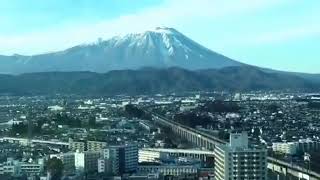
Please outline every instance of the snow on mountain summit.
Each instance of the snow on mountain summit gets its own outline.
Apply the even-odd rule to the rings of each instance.
[[[150,31],[158,33],[169,34],[175,34],[179,32],[173,28],[163,27],[157,27],[153,30],[150,30]]]
[[[160,55],[165,56],[167,55],[172,56],[176,50],[180,49],[187,53],[191,52],[193,49],[183,42],[192,41],[176,30],[172,28],[164,27],[157,27],[157,28],[138,33],[132,33],[122,36],[115,37],[110,40],[111,44],[115,47],[123,46],[124,42],[128,44],[128,47],[137,48],[149,49],[151,50],[155,48],[161,52]],[[196,44],[194,41],[190,44]],[[203,49],[207,50],[206,48],[202,47]]]
[[[157,28],[138,33],[131,33],[126,35],[113,38],[109,41],[106,41],[106,45],[118,48],[127,47],[124,54],[131,55],[131,59],[137,59],[146,66],[165,67],[177,66],[189,69],[214,68],[219,68],[227,66],[233,66],[241,64],[212,51],[200,45],[173,28],[163,27],[157,27]],[[133,52],[135,54],[129,54]]]

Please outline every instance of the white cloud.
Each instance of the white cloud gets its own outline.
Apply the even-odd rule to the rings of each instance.
[[[133,32],[141,31],[159,26],[165,26],[182,28],[187,24],[191,24],[199,19],[210,22],[212,20],[226,16],[238,15],[243,13],[247,13],[265,8],[271,7],[288,0],[202,0],[166,0],[162,5],[145,9],[135,13],[121,16],[117,18],[90,24],[71,24],[47,30],[25,34],[12,35],[8,36],[4,35],[0,35],[0,54],[10,54],[14,53],[31,54],[60,50],[79,44],[92,42],[99,37],[106,39],[111,37],[111,36]]]

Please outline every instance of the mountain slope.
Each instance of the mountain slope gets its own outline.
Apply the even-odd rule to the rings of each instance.
[[[37,73],[17,75],[0,75],[0,95],[5,93],[22,95],[29,94],[54,94],[58,93],[67,94],[94,94],[99,95],[103,94],[107,95],[124,94],[143,94],[166,93],[192,91],[202,91],[225,90],[236,91],[259,90],[303,90],[310,91],[319,89],[320,85],[305,80],[296,76],[288,75],[282,75],[275,73],[267,73],[252,67],[227,67],[219,70],[215,69],[192,71],[179,68],[158,69],[150,68],[146,68],[138,70],[117,70],[102,74],[89,72],[59,72]]]
[[[0,73],[11,74],[17,74],[34,72],[71,71],[88,71],[104,73],[113,70],[136,69],[144,67],[166,68],[171,67],[178,67],[192,70],[212,68],[221,68],[231,66],[240,66],[242,64],[210,50],[193,41],[173,28],[157,28],[153,30],[135,34],[129,34],[122,37],[115,37],[108,40],[99,42],[95,44],[77,46],[63,51],[31,56],[23,56],[19,55],[9,56],[0,56]]]
[[[320,74],[307,73],[293,72],[284,71],[271,69],[267,68],[260,67],[254,66],[256,68],[268,73],[275,73],[281,75],[291,75],[299,77],[305,79],[307,81],[315,83],[320,83]]]

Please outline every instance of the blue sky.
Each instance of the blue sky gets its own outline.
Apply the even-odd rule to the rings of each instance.
[[[8,55],[17,53],[29,55],[60,50],[79,44],[95,42],[99,37],[107,39],[115,35],[144,31],[159,26],[173,27],[203,45],[215,51],[245,63],[276,69],[283,70],[316,73],[320,73],[320,0],[314,0],[178,0],[53,0],[0,0],[0,54]]]

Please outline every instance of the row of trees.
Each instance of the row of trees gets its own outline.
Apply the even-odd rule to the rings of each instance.
[[[25,122],[21,123],[18,123],[12,124],[10,131],[10,135],[14,135],[19,134],[23,136],[24,136],[28,135],[28,131],[29,127],[30,126],[31,134],[32,135],[42,135],[44,132],[42,128],[43,124],[47,121],[45,119],[41,119],[36,122],[31,121],[30,123],[31,123],[29,126],[29,124]]]
[[[151,119],[151,115],[146,113],[146,112],[131,104],[129,104],[125,106],[125,112],[127,116],[131,118],[133,117],[141,119],[145,119],[149,120]]]
[[[205,102],[203,106],[199,108],[202,111],[214,113],[218,113],[239,112],[240,108],[236,103],[230,102],[226,102],[219,100],[214,100],[216,101],[211,101]]]
[[[309,108],[314,109],[320,109],[320,102],[309,102],[308,105]]]
[[[66,114],[62,114],[58,113],[51,119],[58,124],[65,125],[67,125],[71,127],[77,128],[86,127],[95,128],[99,125],[97,125],[95,116],[89,116],[88,122],[83,122],[79,119],[70,116]],[[27,136],[28,132],[29,126],[27,122],[21,122],[23,123],[18,123],[12,124],[10,131],[10,135],[14,136],[17,134],[19,134],[23,136]],[[51,121],[50,119],[39,119],[35,122],[31,121],[30,128],[32,135],[41,135],[44,133],[51,133],[49,132],[45,132],[42,128],[43,124],[44,124]]]
[[[10,130],[10,135],[14,135],[18,134],[26,136],[28,132],[28,125],[24,123],[19,123],[17,124],[12,124],[12,126]]]
[[[203,115],[198,114],[193,112],[189,112],[187,113],[180,113],[175,115],[174,117],[174,121],[179,122],[177,123],[183,124],[190,127],[195,128],[197,126],[207,126],[208,124],[212,124],[212,121],[210,117]]]
[[[53,119],[53,121],[57,122],[58,124],[67,125],[71,127],[75,127],[78,128],[82,127],[82,122],[78,119],[70,116],[64,113],[57,113]]]
[[[78,128],[85,127],[89,127],[93,128],[97,127],[96,117],[93,115],[89,115],[88,120],[88,122],[82,121],[79,119],[68,115],[63,113],[59,113],[52,119],[59,124],[71,126],[70,127]]]

